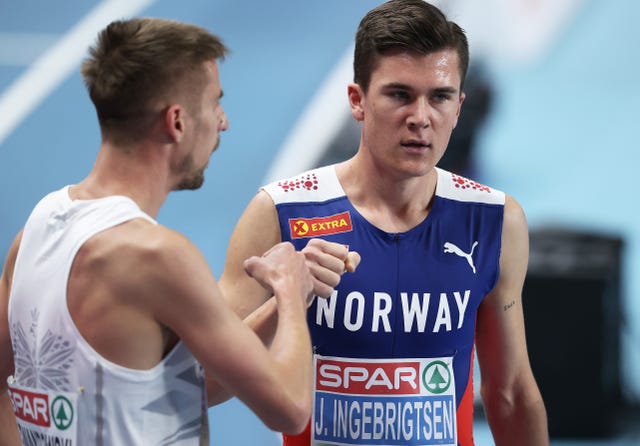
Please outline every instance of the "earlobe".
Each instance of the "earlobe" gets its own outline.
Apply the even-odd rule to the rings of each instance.
[[[348,85],[348,97],[352,115],[357,121],[364,121],[364,114],[362,102],[363,96],[361,87],[358,84],[352,83]]]

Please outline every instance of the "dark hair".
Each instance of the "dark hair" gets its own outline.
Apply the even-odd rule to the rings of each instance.
[[[468,43],[465,33],[456,23],[447,20],[446,16],[436,7],[422,0],[390,0],[368,12],[361,21],[356,34],[354,57],[354,80],[367,92],[372,73],[380,56],[391,49],[404,49],[408,51],[427,54],[446,49],[454,49],[458,53],[461,85],[464,81],[469,63],[469,54]]]
[[[89,56],[82,64],[81,72],[91,99],[95,106],[103,134],[113,132],[124,134],[131,133],[132,127],[150,113],[155,102],[190,78],[203,72],[204,61],[223,59],[228,51],[221,39],[201,27],[181,22],[155,18],[136,18],[128,20],[114,21],[99,33],[96,43],[89,50]]]

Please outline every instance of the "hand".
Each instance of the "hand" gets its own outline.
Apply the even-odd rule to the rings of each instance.
[[[307,264],[313,277],[313,288],[314,294],[320,297],[329,298],[340,281],[342,275],[346,272],[354,272],[361,260],[360,255],[354,251],[349,251],[345,245],[328,241],[321,239],[311,239],[302,251],[307,261]]]
[[[305,256],[301,253],[296,251],[292,244],[288,242],[283,242],[274,246],[262,255],[262,257],[253,256],[244,262],[244,268],[248,275],[255,279],[266,289],[278,296],[278,292],[286,287],[292,288],[294,292],[302,295],[307,299],[313,295],[314,284],[314,280],[309,270]]]

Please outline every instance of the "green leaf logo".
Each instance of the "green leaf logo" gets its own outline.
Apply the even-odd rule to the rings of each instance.
[[[423,371],[422,378],[424,386],[433,394],[441,394],[447,391],[451,383],[452,379],[451,372],[447,364],[442,361],[438,360],[428,364]]]
[[[65,430],[70,427],[73,421],[74,414],[73,407],[69,400],[63,396],[58,396],[52,401],[51,408],[52,420],[56,427],[60,430]]]

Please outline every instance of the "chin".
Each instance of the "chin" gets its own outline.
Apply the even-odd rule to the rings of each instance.
[[[181,190],[196,190],[202,187],[204,180],[204,176],[202,172],[189,178],[183,179],[174,190],[178,191]]]

